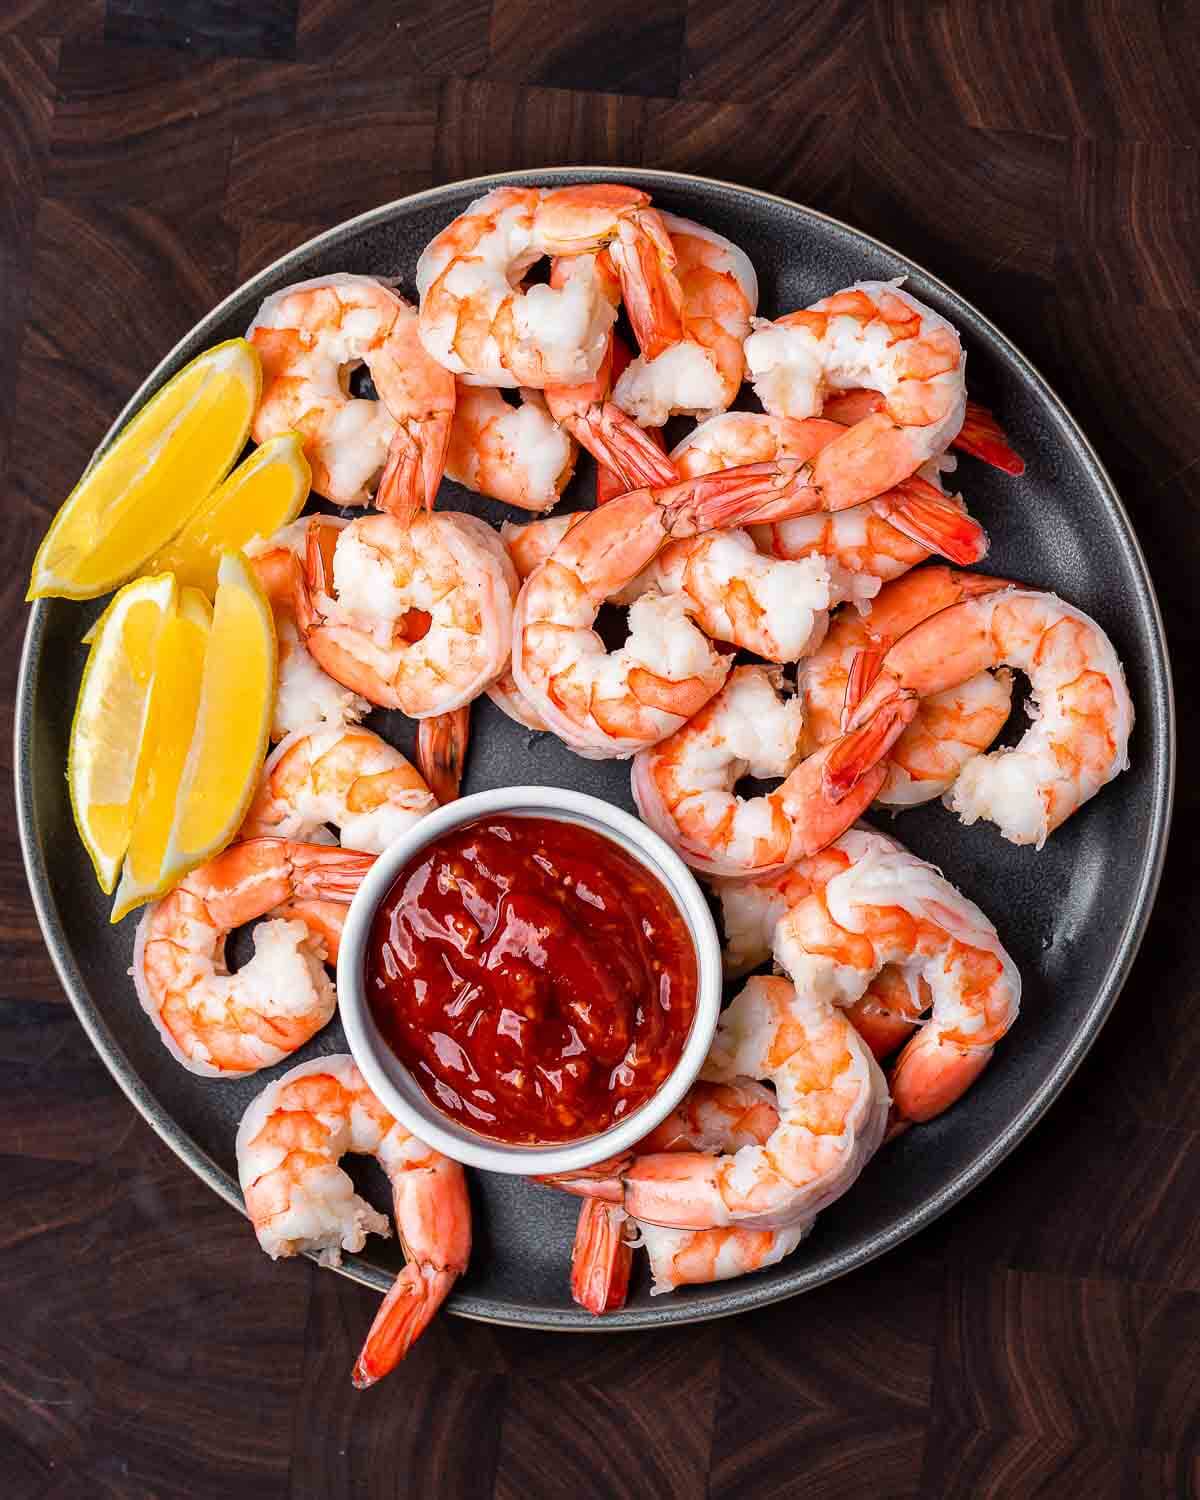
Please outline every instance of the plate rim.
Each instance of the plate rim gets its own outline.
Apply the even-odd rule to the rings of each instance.
[[[492,173],[435,185],[346,218],[290,248],[235,287],[177,340],[132,393],[97,445],[84,472],[89,471],[133,413],[149,398],[183,348],[203,326],[221,321],[229,305],[272,275],[287,261],[338,234],[364,230],[404,210],[473,188],[482,193],[507,184],[536,184],[585,174],[718,188],[760,199],[824,222],[910,266],[942,293],[968,308],[1067,425],[1099,478],[1137,566],[1152,623],[1152,667],[1160,667],[1162,681],[1151,683],[1165,710],[1164,762],[1155,765],[1151,827],[1134,896],[1112,965],[1094,994],[1079,1030],[1040,1086],[983,1152],[937,1193],[877,1233],[868,1244],[809,1271],[796,1271],[791,1283],[756,1283],[748,1279],[728,1283],[727,1304],[692,1310],[684,1299],[584,1320],[576,1310],[524,1309],[519,1314],[487,1297],[458,1292],[447,1303],[448,1312],[480,1322],[552,1332],[614,1332],[713,1321],[802,1294],[864,1267],[928,1226],[981,1184],[1037,1125],[1087,1056],[1122,992],[1145,935],[1161,883],[1173,813],[1177,760],[1177,724],[1169,643],[1152,574],[1120,492],[1094,446],[1053,385],[1009,337],[969,300],[913,257],[833,215],[781,195],[718,178],[658,168],[581,164]],[[13,732],[13,775],[19,839],[26,878],[41,934],[62,987],[91,1044],[127,1098],[165,1144],[209,1187],[244,1216],[245,1208],[234,1182],[181,1126],[136,1070],[89,995],[53,903],[46,864],[34,820],[31,741],[35,657],[39,657],[51,600],[36,600],[26,623],[17,678]],[[391,1275],[349,1254],[337,1271],[380,1292],[391,1286]]]

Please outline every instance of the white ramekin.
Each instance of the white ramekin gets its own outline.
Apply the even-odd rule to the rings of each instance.
[[[337,966],[339,1009],[351,1052],[371,1088],[389,1111],[423,1141],[462,1163],[496,1172],[526,1175],[577,1170],[624,1151],[667,1116],[695,1080],[711,1045],[721,1005],[722,977],[720,948],[713,919],[702,891],[684,863],[658,835],[635,818],[590,795],[552,787],[528,786],[499,789],[467,796],[429,814],[379,856],[354,897],[346,917]],[[650,870],[667,887],[688,926],[697,953],[698,987],[695,1015],[679,1061],[657,1092],[639,1109],[604,1132],[568,1143],[526,1146],[492,1140],[467,1129],[434,1106],[379,1033],[367,1002],[364,974],[366,947],[375,913],[401,868],[421,849],[448,830],[481,817],[501,814],[546,817],[589,827],[607,837]]]

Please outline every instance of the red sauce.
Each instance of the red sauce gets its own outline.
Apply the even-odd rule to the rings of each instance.
[[[697,963],[688,927],[665,886],[614,842],[582,826],[538,817],[497,816],[462,825],[422,849],[399,873],[374,918],[366,960],[367,991],[372,1012],[383,1035],[434,1104],[458,1122],[486,1136],[513,1143],[560,1142],[599,1132],[645,1103],[675,1067],[692,1023],[697,993]]]

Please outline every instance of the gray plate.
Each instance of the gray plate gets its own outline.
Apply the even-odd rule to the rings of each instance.
[[[1162,867],[1173,783],[1174,725],[1166,642],[1147,567],[1115,490],[1092,448],[1044,380],[996,329],[949,288],[892,250],[831,218],[763,193],[669,173],[574,169],[482,179],[425,192],[354,219],[296,249],[225,300],[164,359],[121,413],[105,442],[160,385],[200,350],[244,330],[263,295],[289,282],[337,270],[398,276],[408,292],[421,247],[473,198],[500,182],[535,183],[613,179],[644,185],[665,208],[701,220],[745,247],[760,274],[762,313],[775,316],[858,279],[906,276],[911,290],[952,319],[965,337],[972,391],[996,410],[1030,464],[1020,482],[964,458],[958,478],[993,540],[987,569],[1057,591],[1106,625],[1126,666],[1138,716],[1130,771],[1065,825],[1041,853],[1008,845],[987,825],[965,829],[937,804],[902,815],[895,831],[991,913],[1026,982],[1021,1020],[965,1103],[890,1146],[788,1261],[760,1275],[651,1300],[641,1267],[627,1309],[598,1323],[570,1303],[566,1274],[577,1206],[570,1200],[515,1178],[474,1174],[477,1240],[471,1266],[449,1306],[465,1316],[541,1328],[628,1328],[722,1316],[817,1286],[872,1259],[926,1225],[985,1177],[1032,1127],[1078,1066],[1113,1004],[1142,936]],[[63,774],[72,709],[85,654],[78,641],[100,608],[55,601],[34,606],[25,643],[16,724],[16,779],[24,858],[45,939],[81,1021],[122,1088],[169,1145],[232,1206],[241,1208],[232,1152],[237,1119],[269,1075],[228,1083],[195,1078],[170,1059],[139,1007],[127,976],[135,918],[114,929],[73,829]],[[581,761],[550,737],[525,734],[484,701],[477,707],[467,789],[531,781],[577,787],[632,810],[627,765]],[[381,1242],[345,1263],[345,1273],[382,1290],[400,1263],[392,1244]],[[336,1020],[295,1060],[345,1046]],[[406,749],[413,727],[396,714],[371,721]],[[503,511],[459,492],[442,501],[498,519]],[[382,1179],[366,1178],[369,1193],[386,1208]],[[583,466],[578,503],[590,492],[590,465]]]

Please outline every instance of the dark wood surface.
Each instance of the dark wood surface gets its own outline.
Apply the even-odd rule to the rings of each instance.
[[[1104,1037],[1046,1121],[972,1198],[879,1264],[817,1293],[729,1322],[639,1337],[555,1337],[443,1321],[388,1383],[356,1395],[346,1376],[376,1298],[307,1262],[271,1265],[238,1217],[199,1184],[134,1114],[85,1040],[54,978],[26,894],[10,800],[4,802],[0,886],[0,1494],[10,1500],[104,1497],[579,1496],[1171,1496],[1200,1494],[1200,1019],[1192,942],[1200,921],[1195,858],[1197,720],[1189,676],[1200,623],[1200,11],[1193,0],[658,0],[413,0],[6,0],[0,8],[0,440],[11,567],[0,577],[2,755],[8,746],[26,567],[51,514],[127,394],[178,336],[245,275],[320,227],[409,190],[490,170],[554,163],[646,164],[716,175],[790,195],[845,218],[915,256],[980,305],[1060,387],[1124,490],[1160,591],[1180,677],[1181,779],[1164,893],[1136,969]]]

